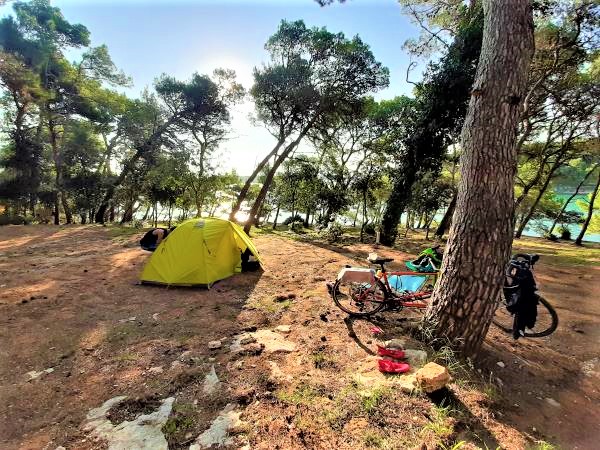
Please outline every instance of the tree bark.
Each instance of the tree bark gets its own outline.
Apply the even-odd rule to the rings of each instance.
[[[593,192],[592,193],[588,209],[588,213],[584,223],[580,232],[575,242],[576,245],[582,245],[582,242],[585,235],[588,227],[593,215],[594,209],[594,205],[600,186],[600,172],[598,173],[598,179]]]
[[[501,290],[504,266],[510,255],[513,235],[514,180],[517,164],[516,139],[519,108],[526,85],[529,65],[533,51],[533,22],[530,2],[526,0],[484,0],[484,25],[482,49],[467,116],[462,131],[461,179],[458,187],[457,202],[440,277],[434,289],[432,300],[426,312],[424,327],[430,331],[437,345],[450,345],[467,356],[477,353],[485,336],[494,313]]]
[[[548,232],[548,235],[552,235],[553,231],[561,217],[572,200],[578,195],[581,188],[594,171],[599,167],[599,164],[595,164],[590,171],[588,171],[577,187],[573,194],[566,200],[561,209],[559,213],[556,217],[551,226]]]
[[[456,206],[457,196],[456,192],[453,196],[451,201],[439,225],[434,234],[436,236],[441,238],[445,234],[449,227],[451,223],[452,218]]]

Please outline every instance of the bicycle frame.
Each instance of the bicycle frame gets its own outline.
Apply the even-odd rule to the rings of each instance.
[[[387,290],[387,294],[390,298],[385,300],[399,302],[404,307],[426,308],[429,304],[423,300],[431,296],[431,291],[427,291],[423,292],[419,291],[402,294],[397,292],[389,285],[388,276],[422,276],[432,280],[431,284],[435,285],[439,272],[424,272],[402,271],[394,271],[388,272],[384,269],[378,273],[377,278],[382,281]]]

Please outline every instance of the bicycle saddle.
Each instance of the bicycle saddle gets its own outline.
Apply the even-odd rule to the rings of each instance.
[[[380,257],[376,254],[371,253],[367,258],[367,262],[368,261],[373,264],[382,264],[394,261],[394,258],[384,258]]]

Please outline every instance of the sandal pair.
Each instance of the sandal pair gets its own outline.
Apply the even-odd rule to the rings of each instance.
[[[398,361],[394,361],[389,359],[380,359],[378,362],[379,370],[382,372],[395,374],[408,372],[410,369],[410,365],[407,363]],[[403,350],[395,349],[390,349],[377,345],[379,356],[389,357],[395,359],[405,359],[405,354]]]

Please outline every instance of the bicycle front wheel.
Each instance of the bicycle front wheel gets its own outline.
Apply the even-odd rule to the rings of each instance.
[[[535,294],[538,300],[537,316],[535,326],[531,329],[526,329],[524,333],[524,337],[544,337],[553,333],[556,329],[558,325],[558,316],[556,312],[549,302],[540,295]],[[493,319],[493,324],[502,330],[507,333],[512,333],[515,320],[515,316],[507,311],[505,304],[503,302],[497,309]]]
[[[360,316],[364,317],[372,315],[380,311],[384,308],[386,299],[386,288],[380,280],[376,280],[375,284],[365,283],[361,283],[337,280],[333,287],[333,292],[332,296],[335,303],[341,310],[352,316]]]

